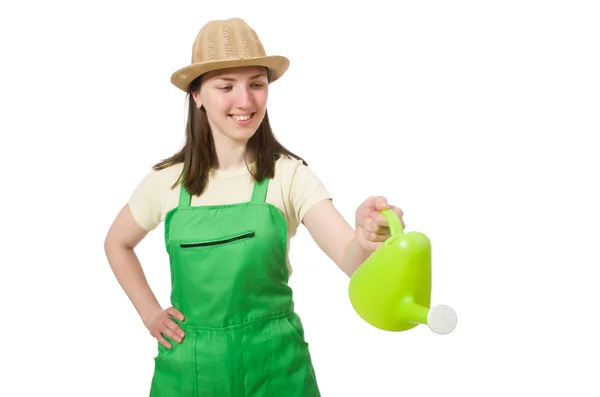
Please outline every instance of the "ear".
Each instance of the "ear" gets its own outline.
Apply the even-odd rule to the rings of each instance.
[[[199,90],[197,90],[192,93],[192,96],[195,102],[196,106],[196,107],[200,109],[202,107],[202,103],[199,97]]]

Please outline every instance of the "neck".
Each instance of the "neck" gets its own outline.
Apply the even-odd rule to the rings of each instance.
[[[249,160],[246,148],[247,142],[235,141],[216,133],[213,137],[214,137],[215,148],[217,157],[216,163],[214,166],[217,170],[224,171],[234,170],[246,166],[246,162]]]

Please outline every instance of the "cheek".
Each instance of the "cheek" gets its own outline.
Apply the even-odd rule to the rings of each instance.
[[[268,91],[264,90],[265,91],[260,91],[256,93],[254,97],[255,101],[260,107],[264,108],[266,105],[268,97]]]
[[[226,99],[220,96],[214,96],[207,100],[204,104],[205,108],[212,113],[227,113],[230,105]]]

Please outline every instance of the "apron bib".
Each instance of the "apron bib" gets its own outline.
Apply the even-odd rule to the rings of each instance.
[[[305,340],[302,322],[295,312],[286,260],[287,227],[285,218],[276,207],[265,202],[268,180],[254,183],[251,201],[232,205],[190,206],[191,196],[181,184],[179,205],[165,215],[165,244],[170,259],[171,275],[171,304],[185,315],[185,322],[176,321],[186,334],[181,345],[168,339],[173,346],[169,351],[159,343],[149,397],[320,397],[308,347]]]

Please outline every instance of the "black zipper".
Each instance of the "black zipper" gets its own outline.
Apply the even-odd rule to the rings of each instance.
[[[212,241],[192,243],[181,243],[180,246],[182,248],[186,248],[201,247],[217,245],[224,244],[235,241],[243,239],[251,238],[255,236],[255,232],[248,232],[248,233],[225,239]]]

